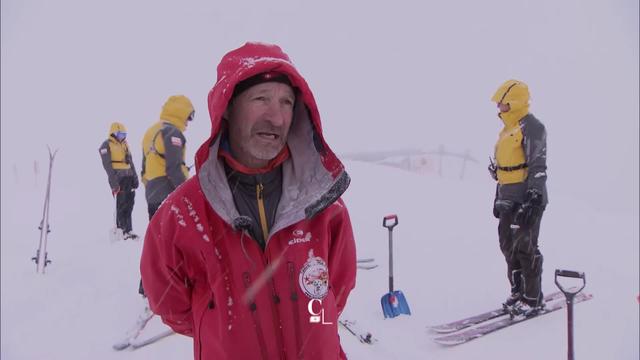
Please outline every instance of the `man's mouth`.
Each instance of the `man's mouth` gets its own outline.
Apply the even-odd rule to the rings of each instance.
[[[274,141],[279,139],[280,137],[278,134],[270,132],[257,132],[256,135],[260,138],[266,140]]]

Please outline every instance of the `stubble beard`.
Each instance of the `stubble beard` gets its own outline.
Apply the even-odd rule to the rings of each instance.
[[[269,161],[277,156],[284,146],[284,142],[281,140],[274,144],[260,144],[261,140],[259,139],[252,139],[248,143],[245,149],[250,155],[256,159],[264,161]]]
[[[286,141],[286,137],[282,128],[272,126],[272,125],[267,122],[262,122],[255,125],[251,132],[245,149],[250,155],[256,159],[264,161],[269,161],[276,157],[283,147]],[[274,133],[279,136],[277,140],[273,141],[266,141],[260,138],[259,134],[257,133],[264,132]]]

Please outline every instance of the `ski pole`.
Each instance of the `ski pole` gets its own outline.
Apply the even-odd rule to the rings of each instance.
[[[555,272],[555,282],[558,287],[564,294],[566,298],[568,319],[568,360],[574,360],[574,353],[573,330],[573,302],[575,295],[579,293],[586,285],[586,281],[584,272],[573,271],[569,270],[561,270],[557,269]],[[582,280],[582,286],[575,291],[571,291],[566,289],[562,286],[558,280],[558,277],[564,277],[577,278]]]
[[[52,152],[51,148],[48,145],[47,147],[49,151],[50,161],[47,196],[46,205],[46,210],[45,225],[46,223],[45,236],[43,245],[44,257],[44,262],[42,265],[42,274],[45,274],[45,270],[48,264],[52,263],[48,258],[48,253],[47,249],[48,241],[48,234],[51,232],[49,223],[50,213],[50,209],[51,185],[51,180],[53,164],[54,159],[58,149]]]

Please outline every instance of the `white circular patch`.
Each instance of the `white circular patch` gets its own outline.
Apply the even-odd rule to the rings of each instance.
[[[299,275],[299,283],[302,290],[310,299],[323,299],[328,294],[328,282],[329,278],[328,273],[328,268],[325,261],[319,257],[315,257],[313,253],[313,248],[309,252],[309,257],[301,269]]]

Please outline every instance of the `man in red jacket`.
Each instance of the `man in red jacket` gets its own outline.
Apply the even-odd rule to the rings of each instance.
[[[188,180],[167,198],[150,223],[145,238],[141,267],[143,282],[152,310],[177,332],[194,338],[195,359],[345,359],[337,330],[338,318],[355,283],[356,265],[355,244],[348,212],[340,197],[348,187],[350,180],[342,164],[324,140],[318,111],[313,94],[286,54],[278,46],[259,43],[249,43],[225,55],[218,66],[218,80],[207,97],[212,126],[210,138],[200,147],[196,155],[196,176]]]

